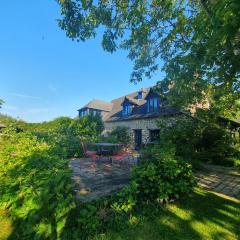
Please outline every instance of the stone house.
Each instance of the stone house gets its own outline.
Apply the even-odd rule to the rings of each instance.
[[[106,102],[101,100],[93,100],[79,110],[79,117],[84,116],[88,114],[101,114],[104,124],[105,128],[104,133],[112,131],[115,127],[120,126],[124,126],[128,128],[130,133],[131,139],[131,144],[135,149],[139,149],[142,145],[150,142],[154,142],[159,135],[159,129],[157,123],[157,119],[164,117],[174,117],[177,115],[182,114],[177,110],[168,106],[167,106],[165,98],[156,93],[153,88],[149,88],[145,89],[141,89],[140,91],[131,93],[125,96],[115,99],[110,102]]]
[[[134,92],[111,101],[112,102],[107,102],[100,100],[93,100],[79,110],[79,117],[89,114],[94,114],[92,115],[100,114],[103,120],[105,129],[103,134],[106,134],[118,126],[123,126],[128,127],[131,138],[131,144],[133,148],[138,149],[144,144],[153,142],[158,138],[160,130],[156,121],[167,117],[169,124],[173,123],[175,118],[181,115],[184,117],[190,117],[195,119],[194,114],[197,108],[203,108],[208,109],[210,106],[207,100],[201,104],[189,106],[188,114],[168,106],[165,98],[154,91],[154,88],[150,87],[151,88],[142,89],[138,92]],[[235,135],[240,136],[240,122],[238,122],[222,118],[218,125],[222,125]]]

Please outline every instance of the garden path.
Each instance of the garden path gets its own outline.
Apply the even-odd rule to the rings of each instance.
[[[198,183],[199,186],[204,188],[208,190],[214,191],[231,197],[240,198],[240,172],[232,168],[216,166],[212,165],[205,165],[207,164],[203,165],[204,170],[198,171],[196,174],[196,179]]]

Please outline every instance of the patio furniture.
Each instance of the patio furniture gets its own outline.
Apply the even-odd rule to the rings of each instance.
[[[130,164],[130,158],[132,158],[131,154],[125,151],[120,151],[120,152],[113,156],[112,157],[112,164],[114,160],[115,161],[116,161],[120,163],[120,165],[124,164],[124,162],[127,166],[128,165]]]
[[[88,151],[86,146],[85,143],[81,142],[81,144],[83,152],[83,156],[87,158],[88,158],[88,157],[92,159],[90,160],[95,160],[99,159],[99,156],[98,156],[96,151]]]
[[[99,157],[107,157],[108,160],[112,162],[112,156],[115,149],[116,152],[117,148],[118,148],[122,146],[122,144],[114,143],[103,142],[100,142],[96,143],[90,143],[93,145],[97,147],[98,148],[97,155],[99,155]]]
[[[98,148],[98,151],[93,153],[94,158],[97,160],[103,160],[100,162],[104,162],[104,157],[106,157],[105,160],[112,164],[115,162],[119,163],[121,165],[129,165],[133,164],[134,156],[133,158],[132,154],[126,151],[122,150],[119,151],[119,148],[122,147],[122,144],[115,143],[99,142],[97,143],[88,143]],[[94,157],[98,154],[98,158]],[[115,152],[117,154],[112,154]]]

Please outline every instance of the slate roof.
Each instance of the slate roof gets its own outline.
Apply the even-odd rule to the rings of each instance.
[[[148,89],[142,89],[142,98],[141,100],[137,100],[138,92],[134,92],[125,96],[112,100],[113,107],[112,108],[106,121],[108,122],[115,121],[121,121],[137,119],[152,118],[156,118],[161,116],[174,115],[181,113],[177,110],[173,108],[166,106],[160,107],[158,112],[154,112],[146,113],[146,102],[148,102],[144,99],[146,98],[151,88],[146,88]],[[133,109],[131,114],[127,116],[123,116],[122,113],[123,108],[122,103],[125,99],[126,97],[129,101],[129,99],[136,105]]]
[[[131,103],[135,105],[141,105],[142,104],[144,100],[140,100],[128,97],[127,95],[125,98],[126,99]]]
[[[152,88],[144,88],[146,89],[141,89],[142,93],[142,99],[138,99],[138,92],[140,91],[134,92],[116,99],[112,100],[111,103],[100,100],[95,99],[91,101],[82,108],[78,110],[80,110],[85,108],[89,108],[102,110],[108,112],[108,115],[104,117],[104,121],[108,122],[115,121],[121,121],[137,119],[152,118],[156,118],[162,116],[166,116],[179,114],[181,112],[171,107],[165,105],[161,107],[160,107],[158,112],[154,112],[146,113],[146,103],[147,101],[145,100],[148,94]],[[122,113],[123,108],[122,103],[123,103],[125,99],[126,99],[135,105],[133,109],[131,114],[127,116],[123,116]]]
[[[94,99],[92,100],[82,108],[78,110],[80,110],[86,108],[96,109],[101,110],[108,112],[110,112],[112,110],[113,104],[108,102],[96,99]]]

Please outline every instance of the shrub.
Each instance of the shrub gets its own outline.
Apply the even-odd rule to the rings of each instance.
[[[56,155],[58,151],[64,152],[66,157],[82,157],[82,152],[81,141],[95,141],[103,129],[103,124],[99,115],[95,116],[89,115],[84,117],[73,119],[66,117],[59,117],[52,121],[40,123],[29,124],[25,124],[23,127],[24,132],[29,132],[35,135],[38,139],[46,142],[50,144],[55,148]]]
[[[115,141],[121,143],[126,146],[128,145],[130,141],[130,137],[129,130],[127,127],[122,126],[118,126],[112,130],[109,134],[109,137],[113,137],[112,138],[117,140]]]
[[[170,141],[175,147],[176,152],[176,156],[182,157],[183,159],[188,161],[192,163],[197,157],[197,155],[201,148],[201,143],[200,145],[202,128],[201,122],[196,121],[189,117],[178,117],[170,120],[169,118],[160,120],[159,119],[158,123],[160,130],[160,140],[162,143]]]
[[[237,158],[238,160],[240,156],[239,147],[235,142],[233,137],[231,135],[226,129],[218,127],[207,127],[203,130],[202,134],[201,143],[201,153],[199,154],[199,158],[203,161],[226,166],[234,166]]]
[[[0,204],[9,210],[10,216],[13,218],[15,227],[10,239],[51,239],[49,240],[62,239],[70,240],[79,239],[89,239],[89,237],[97,233],[103,233],[109,228],[113,228],[116,226],[124,227],[128,218],[131,223],[139,221],[132,214],[133,211],[140,209],[144,204],[157,201],[167,201],[188,192],[193,184],[190,166],[179,159],[175,158],[175,150],[170,146],[164,149],[160,146],[149,149],[147,157],[142,161],[140,166],[135,169],[130,184],[119,194],[106,199],[100,200],[91,204],[81,204],[75,205],[72,190],[71,173],[68,167],[68,163],[64,158],[66,153],[55,140],[52,140],[52,133],[45,142],[43,137],[36,137],[34,133],[26,132],[17,133],[12,129],[6,129],[0,140]]]
[[[139,165],[134,169],[130,186],[126,187],[124,191],[119,196],[118,202],[114,204],[114,208],[119,211],[129,212],[146,204],[151,204],[155,202],[166,202],[178,198],[182,195],[190,192],[195,183],[193,176],[191,165],[179,158],[175,154],[175,147],[171,144],[164,145],[166,146],[156,145],[145,150],[144,158]]]
[[[237,164],[235,159],[239,159],[240,155],[240,147],[236,144],[236,140],[231,136],[231,132],[225,128],[222,127],[213,122],[204,122],[197,119],[193,119],[189,117],[179,117],[172,120],[170,119],[163,119],[158,123],[161,131],[160,134],[160,140],[162,143],[170,141],[174,144],[176,151],[176,156],[179,156],[193,164],[193,167],[198,167],[199,162],[205,162],[222,165],[228,166],[232,166]]]
[[[49,144],[40,141],[33,134],[27,133],[16,133],[10,129],[7,129],[0,137],[0,204],[9,210],[10,215],[13,219],[15,228],[12,234],[12,239],[59,239],[61,235],[66,222],[68,214],[74,206],[72,191],[73,186],[70,178],[71,173],[68,167],[68,162],[62,158],[63,152],[59,151],[57,155]]]
[[[137,199],[143,202],[150,202],[158,200],[168,201],[172,199],[177,198],[181,195],[189,192],[194,184],[192,169],[191,165],[175,155],[175,147],[171,144],[167,144],[164,146],[158,145],[151,147],[150,146],[152,155],[151,158],[143,159],[143,163],[138,167],[137,167],[133,173],[133,182],[137,187]]]

